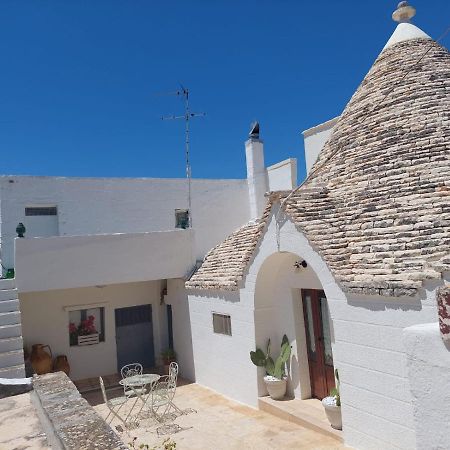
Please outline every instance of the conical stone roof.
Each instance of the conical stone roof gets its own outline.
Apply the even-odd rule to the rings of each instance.
[[[322,257],[343,289],[348,292],[392,296],[414,296],[425,279],[440,279],[443,272],[450,271],[450,56],[447,50],[427,37],[419,37],[400,41],[387,46],[379,56],[342,113],[329,140],[324,147],[306,182],[282,203],[284,209]],[[226,253],[218,253],[219,245],[206,256],[205,263],[186,285],[192,288],[236,288],[247,267],[242,263],[239,272],[234,264],[233,274],[227,272],[227,266],[235,261],[232,249]],[[246,240],[252,252],[261,234],[260,222],[253,240],[248,237],[250,229],[246,228]],[[220,258],[219,271],[210,270]]]

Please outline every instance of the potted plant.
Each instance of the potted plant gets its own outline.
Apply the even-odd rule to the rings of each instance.
[[[81,321],[79,325],[77,326],[72,322],[69,323],[70,346],[76,345],[80,346],[85,345],[99,344],[99,334],[95,326],[95,318],[93,315],[89,315],[86,319]]]
[[[330,395],[324,398],[322,401],[328,419],[332,427],[339,430],[342,430],[342,425],[341,404],[340,400],[339,377],[338,370],[335,368],[336,387],[330,390]]]
[[[166,373],[167,374],[169,370],[169,366],[171,362],[176,362],[176,354],[173,349],[169,347],[161,352],[161,357],[164,369],[164,373]]]
[[[256,349],[256,351],[251,351],[250,354],[251,361],[258,367],[264,367],[266,371],[266,375],[264,379],[268,391],[271,398],[275,400],[281,399],[285,396],[286,390],[286,381],[285,364],[289,359],[291,351],[288,338],[284,334],[281,345],[281,352],[275,362],[270,355],[270,338],[268,341],[266,354],[260,349]]]

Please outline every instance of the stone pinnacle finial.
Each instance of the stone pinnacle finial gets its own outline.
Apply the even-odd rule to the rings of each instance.
[[[396,10],[393,12],[392,17],[393,20],[400,23],[406,23],[410,22],[410,19],[415,16],[416,12],[415,8],[409,5],[407,1],[401,1],[398,5]]]

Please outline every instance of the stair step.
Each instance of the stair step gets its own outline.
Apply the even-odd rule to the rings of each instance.
[[[18,294],[17,289],[9,289],[5,290],[0,290],[0,302],[4,300],[7,300],[18,299]]]
[[[0,353],[11,351],[19,350],[23,350],[23,342],[22,337],[12,337],[8,338],[0,339]]]
[[[20,364],[11,367],[5,368],[0,369],[0,378],[7,378],[11,379],[14,378],[21,378],[25,377],[25,368],[24,364]]]
[[[20,323],[17,324],[0,326],[0,339],[12,337],[20,337],[22,333],[21,327]]]
[[[9,325],[20,324],[21,320],[21,318],[20,311],[15,311],[13,312],[6,312],[0,313],[0,326]]]
[[[259,397],[258,404],[260,410],[267,412],[281,419],[298,424],[303,427],[314,430],[319,433],[333,438],[343,443],[343,438],[342,431],[333,429],[330,425],[323,407],[320,400],[314,399],[301,400],[299,399],[292,399],[274,400],[269,397]]]
[[[0,290],[4,290],[15,289],[16,287],[15,279],[0,279]]]
[[[18,299],[10,299],[12,300],[8,300],[0,301],[0,313],[9,312],[16,312],[20,311],[20,303]]]
[[[5,368],[12,367],[16,365],[24,364],[24,360],[23,349],[19,350],[9,351],[4,353],[0,353],[0,368]]]

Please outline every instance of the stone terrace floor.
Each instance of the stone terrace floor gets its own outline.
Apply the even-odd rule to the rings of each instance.
[[[128,431],[117,432],[126,445],[137,436],[136,447],[142,444],[147,444],[151,447],[161,443],[169,437],[177,443],[177,450],[223,450],[252,449],[256,450],[275,449],[342,449],[347,448],[334,439],[311,430],[278,418],[268,413],[251,408],[230,400],[210,390],[195,384],[180,384],[175,395],[175,404],[182,410],[188,409],[198,411],[177,417],[173,423],[180,427],[181,431],[158,436],[157,429],[161,426],[152,419],[141,419],[139,427]],[[107,414],[107,409],[104,404],[99,391],[82,394],[104,419]],[[111,397],[123,395],[123,391],[115,389],[108,392]],[[116,419],[112,423],[113,430],[121,423]]]
[[[0,399],[0,450],[50,450],[47,440],[34,407],[32,406],[29,393],[28,393]]]

